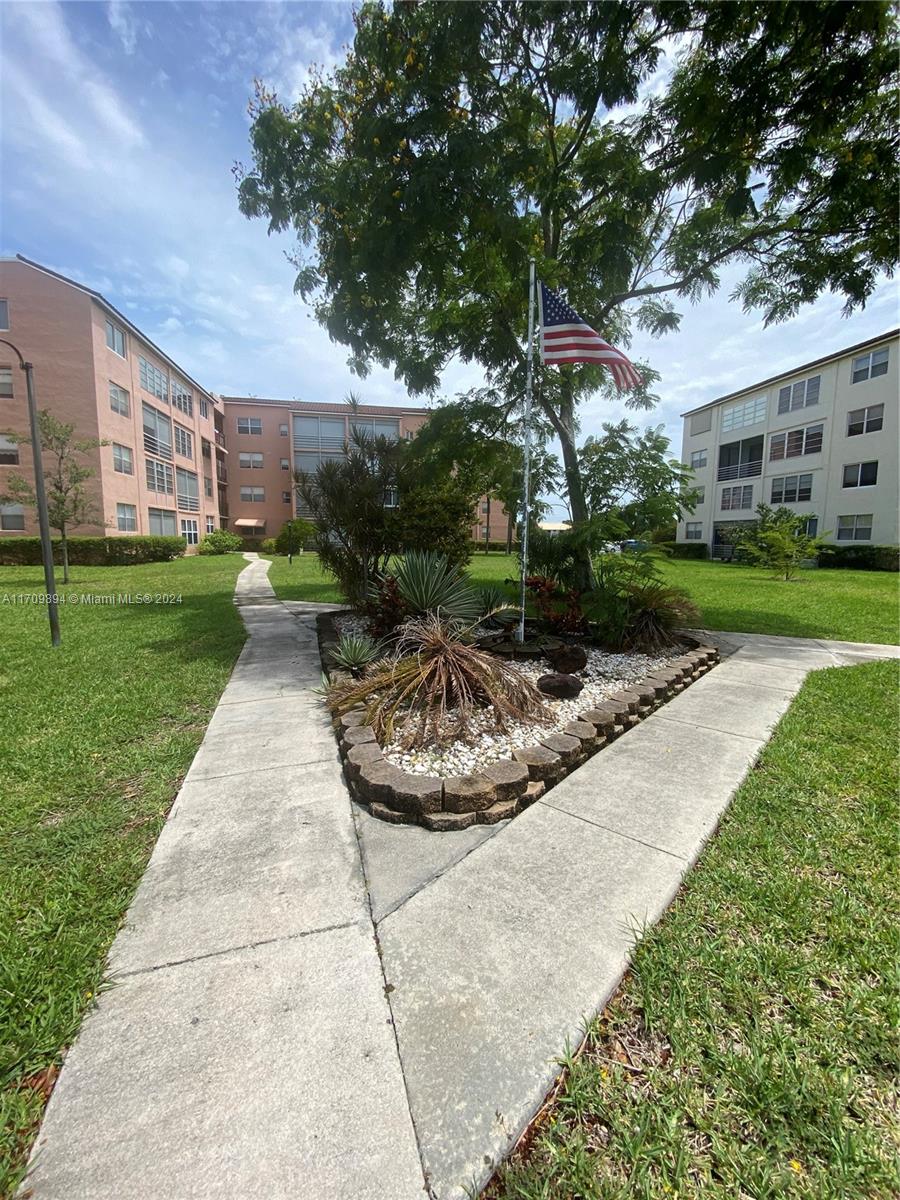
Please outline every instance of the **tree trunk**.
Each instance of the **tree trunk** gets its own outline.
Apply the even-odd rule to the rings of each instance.
[[[490,546],[490,532],[491,510],[491,497],[487,493],[486,504],[487,507],[486,518],[484,554],[488,554]]]
[[[506,551],[507,555],[511,555],[513,542],[514,528],[514,515],[509,512],[508,517],[506,544]]]
[[[554,410],[551,405],[542,399],[541,405],[554,427],[561,445],[565,478],[573,529],[586,525],[589,517],[578,462],[574,430],[574,404],[572,378],[563,367],[561,371],[561,383],[559,411]],[[582,591],[593,590],[594,582],[589,549],[585,546],[581,553],[576,574],[576,586]]]
[[[61,548],[63,571],[63,584],[69,583],[69,570],[68,551],[66,526],[64,525],[60,528],[61,542]]]

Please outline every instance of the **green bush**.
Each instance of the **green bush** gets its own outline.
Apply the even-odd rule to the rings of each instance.
[[[701,542],[678,542],[669,540],[655,543],[660,547],[670,552],[674,558],[683,559],[704,560],[708,558],[708,544]]]
[[[174,536],[138,536],[116,537],[68,537],[68,556],[70,565],[107,566],[118,566],[170,561],[185,554],[185,543],[182,537]],[[40,539],[36,537],[0,538],[0,565],[40,565],[42,561]],[[61,562],[61,540],[53,537],[52,542],[55,563]]]
[[[230,531],[220,529],[207,534],[199,541],[198,552],[202,555],[223,555],[230,552],[240,551],[244,545],[240,536]]]
[[[304,546],[313,539],[316,531],[312,523],[302,518],[295,518],[285,522],[276,538],[264,540],[263,547],[268,541],[273,541],[273,550],[269,552],[287,556],[302,553]]]
[[[900,571],[900,547],[885,545],[857,545],[839,546],[830,544],[822,546],[819,552],[818,565],[822,568],[839,568],[894,572]]]
[[[674,523],[652,530],[650,534],[650,541],[654,544],[668,544],[676,541],[677,526]]]
[[[420,486],[402,494],[396,516],[399,539],[404,551],[432,551],[440,554],[453,563],[463,566],[468,562],[474,548],[471,537],[472,517],[471,497],[450,480],[439,486]]]
[[[698,625],[701,616],[684,591],[666,585],[659,573],[656,558],[651,552],[623,554],[604,553],[595,556],[593,561],[596,589],[584,600],[588,614],[596,623],[597,635],[604,644],[615,649],[654,651],[676,642],[678,628]]]
[[[275,537],[268,537],[263,539],[260,545],[260,550],[262,554],[273,555],[277,553],[277,542]]]

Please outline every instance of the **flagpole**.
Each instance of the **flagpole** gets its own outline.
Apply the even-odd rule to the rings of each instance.
[[[531,425],[532,409],[534,321],[535,276],[535,259],[531,257],[529,261],[528,323],[525,415],[523,489],[523,524],[521,554],[520,613],[518,640],[522,644],[525,639],[525,610],[530,508]]]

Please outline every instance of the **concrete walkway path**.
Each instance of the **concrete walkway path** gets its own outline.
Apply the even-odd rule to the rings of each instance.
[[[87,1019],[51,1097],[28,1182],[35,1200],[184,1200],[195,1197],[355,1200],[359,1198],[459,1200],[483,1184],[535,1112],[557,1074],[557,1059],[617,986],[642,927],[659,918],[809,670],[897,656],[897,648],[735,634],[706,634],[724,653],[719,667],[583,766],[512,822],[443,835],[378,822],[351,804],[341,779],[334,741],[315,694],[319,668],[312,605],[272,603],[265,562],[255,560],[240,576],[236,597],[250,635],[109,958],[114,982]]]

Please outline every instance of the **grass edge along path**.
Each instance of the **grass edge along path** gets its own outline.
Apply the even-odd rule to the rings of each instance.
[[[795,581],[783,582],[764,569],[712,562],[668,559],[660,562],[666,584],[684,589],[701,611],[702,627],[737,632],[894,644],[900,643],[900,623],[898,619],[898,574],[883,572],[817,569],[803,570]],[[315,553],[303,553],[289,565],[285,557],[273,556],[269,577],[279,599],[342,603],[337,583],[321,569]],[[474,554],[466,569],[476,584],[502,586],[507,579],[518,580],[518,558],[494,552]],[[516,582],[508,588],[511,599],[519,597]]]
[[[237,573],[247,564],[237,555],[117,568],[75,567],[60,610],[62,646],[50,649],[45,607],[13,601],[43,591],[39,568],[0,568],[0,813],[0,1196],[11,1197],[24,1172],[28,1153],[62,1057],[100,985],[108,949],[140,879],[165,818],[230,673],[246,634],[232,598]],[[151,600],[110,605],[103,601],[126,594]],[[156,596],[181,596],[181,603],[156,601]]]
[[[895,1197],[900,1191],[895,1139],[898,996],[893,964],[898,960],[896,807],[897,661],[819,671],[810,675],[667,914],[637,947],[631,969],[601,1015],[591,1024],[582,1054],[566,1061],[559,1091],[484,1194],[485,1200],[734,1200],[847,1200]]]

